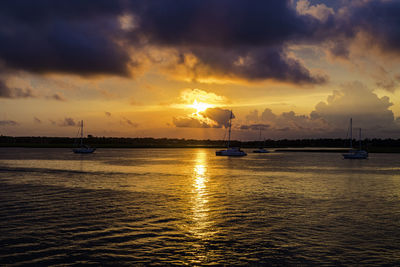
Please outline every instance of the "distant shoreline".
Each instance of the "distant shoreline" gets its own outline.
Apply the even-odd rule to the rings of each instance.
[[[217,147],[209,146],[92,146],[98,149],[196,149],[194,148],[203,149],[222,149],[226,147],[221,146]],[[329,148],[324,148],[316,149],[312,147],[306,147],[293,149],[289,148],[273,148],[265,147],[265,149],[269,150],[276,153],[294,152],[315,153],[344,153],[350,150],[347,148],[339,148],[335,149]],[[0,148],[55,148],[53,149],[59,148],[72,149],[72,146],[58,145],[36,145],[30,144],[26,145],[22,144],[16,145],[8,145],[0,144]],[[400,148],[373,148],[366,150],[370,153],[400,153]],[[257,147],[244,147],[241,149],[247,150],[254,149]]]
[[[183,139],[155,138],[127,138],[105,137],[97,137],[89,136],[83,140],[84,144],[100,149],[105,148],[212,148],[216,149],[226,147],[226,142],[223,140],[205,140]],[[241,147],[244,149],[252,149],[261,147],[278,152],[321,152],[342,153],[348,151],[348,141],[343,139],[302,139],[292,140],[285,139],[281,140],[249,141],[244,142],[236,141],[231,141],[231,146]],[[77,143],[75,138],[65,137],[22,137],[0,136],[0,147],[14,147],[37,148],[72,148]],[[362,141],[362,148],[372,153],[400,153],[400,139],[366,139]],[[357,144],[356,148],[359,146],[355,139],[353,144]]]

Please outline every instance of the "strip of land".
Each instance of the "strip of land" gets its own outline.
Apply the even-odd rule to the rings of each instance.
[[[205,140],[183,139],[153,138],[128,138],[106,137],[95,137],[90,135],[84,139],[83,143],[96,148],[221,148],[226,146],[226,141],[222,140]],[[231,141],[231,146],[236,146],[244,148],[252,148],[263,147],[281,152],[343,152],[348,150],[348,140],[340,139],[302,139],[292,140],[284,139],[282,140],[266,140],[262,142],[256,141]],[[0,147],[31,147],[54,148],[70,148],[77,145],[77,139],[69,137],[22,137],[4,136],[0,135]],[[362,148],[372,153],[400,153],[400,139],[366,139],[362,141]],[[354,139],[353,144],[359,144]]]

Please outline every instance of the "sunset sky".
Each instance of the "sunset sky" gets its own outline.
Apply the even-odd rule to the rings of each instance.
[[[235,0],[59,0],[5,0],[0,2],[0,134],[22,136],[76,136],[79,121],[84,119],[86,135],[116,137],[169,137],[203,139],[223,139],[230,109],[234,112],[233,139],[244,140],[258,139],[260,127],[266,139],[346,137],[349,119],[353,117],[354,127],[363,129],[364,137],[400,138],[400,0],[268,0],[263,1]]]

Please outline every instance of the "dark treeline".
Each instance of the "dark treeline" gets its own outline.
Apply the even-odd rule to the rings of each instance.
[[[190,147],[205,147],[216,148],[226,146],[226,142],[222,140],[204,140],[182,139],[154,138],[127,138],[105,137],[95,137],[90,135],[84,139],[84,143],[97,148],[173,148]],[[263,146],[267,148],[345,148],[349,146],[348,140],[340,139],[302,139],[294,140],[284,139],[282,140],[265,140],[265,142],[253,141],[242,142],[236,141],[231,141],[231,146],[239,146],[245,148],[251,148]],[[64,137],[22,137],[0,136],[0,146],[7,147],[71,147],[77,143],[76,138]],[[367,149],[371,152],[400,152],[400,139],[366,139],[362,141],[363,149]],[[358,147],[358,141],[353,140],[354,147]]]

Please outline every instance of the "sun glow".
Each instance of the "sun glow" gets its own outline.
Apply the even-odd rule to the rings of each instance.
[[[214,106],[214,105],[209,104],[201,102],[197,102],[197,100],[194,100],[193,104],[189,105],[187,105],[191,108],[196,109],[196,112],[194,113],[198,114],[205,111],[205,110]]]

